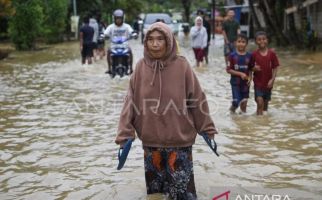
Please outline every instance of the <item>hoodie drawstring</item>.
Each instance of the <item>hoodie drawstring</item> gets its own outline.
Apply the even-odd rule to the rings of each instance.
[[[152,80],[150,84],[152,87],[154,84],[155,76],[158,70],[159,70],[159,96],[156,109],[155,113],[158,113],[158,111],[160,104],[162,93],[162,85],[161,70],[165,69],[164,68],[164,64],[160,61],[157,60],[158,61],[154,62],[154,65],[153,63],[152,69],[154,72],[153,71],[153,76]]]

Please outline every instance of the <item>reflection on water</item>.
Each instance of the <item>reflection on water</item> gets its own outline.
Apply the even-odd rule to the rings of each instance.
[[[125,167],[120,171],[116,171],[117,159],[117,147],[114,141],[120,109],[128,85],[129,77],[112,79],[104,74],[106,67],[105,61],[99,61],[91,66],[80,66],[80,57],[77,43],[69,43],[50,47],[38,52],[15,52],[8,60],[0,61],[0,199],[36,199],[164,199],[161,195],[146,196],[141,141],[135,141]],[[278,192],[288,189],[300,192],[298,199],[319,199],[322,195],[322,135],[322,109],[322,53],[295,54],[290,52],[278,52],[282,66],[279,71],[269,111],[266,115],[259,117],[255,115],[256,106],[253,100],[253,90],[250,95],[248,113],[244,115],[232,115],[228,112],[231,96],[228,73],[226,73],[222,55],[222,46],[216,43],[211,46],[210,66],[195,70],[207,95],[213,117],[220,133],[216,138],[221,156],[217,158],[199,136],[194,147],[194,165],[196,185],[199,199],[210,199],[217,194],[216,189],[221,188],[233,191],[237,187],[271,188]],[[190,62],[194,65],[193,54],[186,40],[181,40],[181,53],[187,57]],[[139,41],[131,41],[135,59],[142,57],[142,47]]]

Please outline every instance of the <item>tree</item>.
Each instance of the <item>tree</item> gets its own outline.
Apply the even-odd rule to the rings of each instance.
[[[11,15],[13,14],[14,10],[12,6],[12,4],[11,0],[0,0],[0,17]]]
[[[46,0],[44,4],[44,17],[45,15],[43,26],[43,30],[45,39],[47,43],[53,43],[62,42],[63,40],[63,36],[66,25],[66,18],[68,18],[67,14],[68,6],[68,2],[65,0],[49,0],[51,1]]]
[[[116,8],[120,8],[124,10],[125,12],[126,20],[128,23],[132,22],[143,9],[144,5],[142,0],[130,0],[132,1],[124,0],[118,0],[118,7]],[[148,3],[151,4],[151,2]]]
[[[190,12],[191,4],[192,0],[181,0],[182,5],[184,9],[184,17],[185,21],[190,22]]]
[[[259,30],[263,29],[262,28],[261,24],[260,23],[257,15],[255,11],[254,5],[254,1],[253,0],[249,0],[250,11],[251,11],[253,22],[254,20],[255,27]]]
[[[130,22],[136,18],[138,14],[142,12],[144,7],[146,7],[147,6],[143,5],[147,3],[143,0],[113,0],[115,1],[107,0],[80,0],[82,1],[77,1],[78,5],[77,3],[78,14],[82,17],[90,13],[101,13],[103,21],[110,23],[112,22],[112,14],[114,10],[119,8],[120,9],[124,10],[126,18],[125,18],[127,22]],[[148,2],[149,4],[152,2]]]
[[[14,14],[14,9],[13,9],[11,0],[0,0],[0,38],[6,38],[7,36],[8,22],[8,18]]]
[[[290,0],[283,1],[269,0],[249,0],[250,9],[254,17],[253,17],[255,24],[257,28],[262,29],[258,21],[257,20],[257,16],[254,10],[254,6],[253,5],[255,1],[258,3],[258,7],[263,14],[264,19],[266,23],[266,30],[269,34],[273,40],[275,40],[277,45],[284,46],[293,45],[299,48],[303,48],[307,47],[309,48],[315,44],[314,39],[308,30],[308,26],[309,22],[307,18],[307,14],[305,9],[299,9],[302,2],[298,2],[293,5],[294,1]],[[287,14],[286,22],[285,19],[285,12],[286,8],[290,8],[294,6],[298,7],[297,12],[292,12]],[[296,20],[295,15],[299,15],[301,25],[299,29],[295,24]],[[285,29],[286,26],[289,29]]]
[[[271,0],[262,0],[260,1],[259,2],[259,7],[263,14],[265,21],[267,25],[267,32],[268,32],[272,33],[269,35],[273,35],[275,40],[276,40],[277,45],[282,45],[280,46],[289,45],[290,41],[283,31],[283,25],[284,27],[283,21],[283,17],[280,12],[277,11],[282,10],[284,11],[285,7],[285,5],[280,3],[282,2],[281,1]]]
[[[12,17],[9,22],[9,35],[17,50],[28,50],[35,49],[36,45],[36,41],[37,37],[41,35],[42,29],[43,15],[43,11],[40,0],[13,0],[13,6],[15,10],[15,14]]]

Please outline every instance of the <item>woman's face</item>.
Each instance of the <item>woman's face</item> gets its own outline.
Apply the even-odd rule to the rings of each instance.
[[[153,58],[158,59],[162,58],[166,53],[166,39],[164,35],[161,32],[157,31],[153,31],[148,35],[147,40],[147,48],[149,52]]]
[[[196,24],[197,26],[201,26],[202,24],[202,20],[196,20]]]

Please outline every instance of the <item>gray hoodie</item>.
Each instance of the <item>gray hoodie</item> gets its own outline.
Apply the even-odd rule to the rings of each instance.
[[[95,18],[90,18],[90,20],[89,25],[94,29],[93,42],[94,42],[96,43],[98,39],[99,33],[99,27],[97,22]]]
[[[191,43],[191,47],[194,48],[203,48],[207,47],[207,39],[208,37],[206,28],[202,25],[203,24],[203,20],[199,15],[195,20],[195,26],[192,27],[190,31]],[[199,20],[201,21],[201,26],[198,26],[197,24],[197,20]]]

